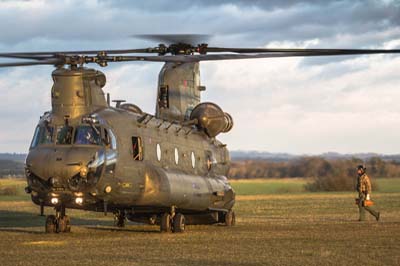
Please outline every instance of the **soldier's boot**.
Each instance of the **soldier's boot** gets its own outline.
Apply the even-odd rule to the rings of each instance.
[[[365,207],[365,208],[370,214],[374,216],[377,221],[379,221],[380,217],[380,212],[376,211],[371,207]]]

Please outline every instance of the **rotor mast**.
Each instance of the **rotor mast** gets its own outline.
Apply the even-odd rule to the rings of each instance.
[[[173,63],[165,63],[159,74],[157,99],[156,106],[156,117],[161,119],[173,121],[178,121],[182,122],[189,119],[190,114],[194,107],[200,103],[201,99],[200,93],[205,90],[205,86],[200,86],[200,73],[198,61],[193,63],[185,63],[181,64]]]
[[[102,72],[92,69],[81,67],[71,67],[71,69],[63,68],[59,68],[53,71],[52,76],[54,83],[51,90],[52,112],[56,117],[61,118],[75,119],[99,109],[104,108],[108,106],[102,89],[106,82],[106,77]]]

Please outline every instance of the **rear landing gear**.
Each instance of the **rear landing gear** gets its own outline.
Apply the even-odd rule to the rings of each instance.
[[[179,213],[174,216],[173,221],[172,232],[177,233],[184,232],[185,228],[185,216]]]
[[[179,213],[177,213],[173,216],[168,213],[163,213],[160,219],[160,231],[163,232],[168,232],[179,233],[184,232],[185,228],[185,218],[183,214]]]
[[[171,215],[168,213],[163,213],[160,219],[160,231],[163,232],[170,232],[172,228],[171,225]]]
[[[49,215],[46,217],[45,232],[48,233],[67,233],[71,231],[71,227],[70,220],[69,216],[65,215],[65,207],[63,206],[59,206],[61,207],[56,207],[56,215]]]

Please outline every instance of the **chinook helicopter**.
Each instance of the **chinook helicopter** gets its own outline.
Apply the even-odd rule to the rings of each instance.
[[[11,58],[11,62],[0,63],[0,67],[9,67],[43,65],[52,65],[56,68],[52,73],[53,85],[51,89],[51,110],[42,115],[34,132],[26,162],[27,193],[31,195],[32,201],[39,206],[43,216],[45,207],[55,208],[55,215],[46,216],[45,229],[47,233],[71,232],[71,219],[66,213],[66,208],[101,212],[114,214],[116,226],[123,227],[127,219],[136,222],[159,225],[161,232],[184,232],[186,224],[211,224],[220,223],[229,226],[235,225],[235,193],[227,180],[230,158],[226,145],[215,139],[219,134],[229,132],[233,126],[233,118],[214,103],[201,101],[201,93],[206,88],[200,84],[199,61],[267,58],[379,54],[398,54],[400,50],[358,49],[286,49],[210,47],[201,41],[206,36],[200,35],[147,35],[142,37],[165,42],[155,47],[141,49],[78,51],[0,53],[0,57]],[[84,67],[94,63],[104,67],[113,62],[126,62],[130,61],[164,62],[158,80],[155,114],[144,113],[137,105],[118,100],[111,106],[110,96],[103,91],[107,77],[98,70]]]

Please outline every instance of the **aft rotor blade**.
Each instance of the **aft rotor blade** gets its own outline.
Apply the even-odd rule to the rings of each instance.
[[[283,52],[252,54],[217,54],[195,55],[186,55],[164,56],[149,56],[135,57],[125,56],[121,57],[119,61],[142,61],[165,62],[179,62],[183,63],[188,62],[211,61],[224,60],[247,59],[271,58],[294,57],[326,56],[352,55],[375,54],[396,54],[400,53],[400,50],[363,50],[365,51],[342,52],[344,51],[338,52],[329,51],[319,52]]]
[[[54,65],[63,64],[64,62],[63,60],[59,59],[47,59],[49,60],[33,61],[28,61],[14,62],[4,63],[0,63],[0,67],[13,67],[24,66],[43,65]]]
[[[196,45],[203,43],[204,43],[211,38],[211,35],[205,34],[139,34],[137,35],[132,35],[132,37],[148,40],[152,41],[161,42],[168,44],[179,44],[177,43]]]
[[[341,55],[344,54],[365,54],[386,53],[399,53],[400,49],[387,50],[385,49],[330,49],[296,48],[230,48],[210,47],[205,48],[206,52],[222,52],[245,53],[325,53]]]

